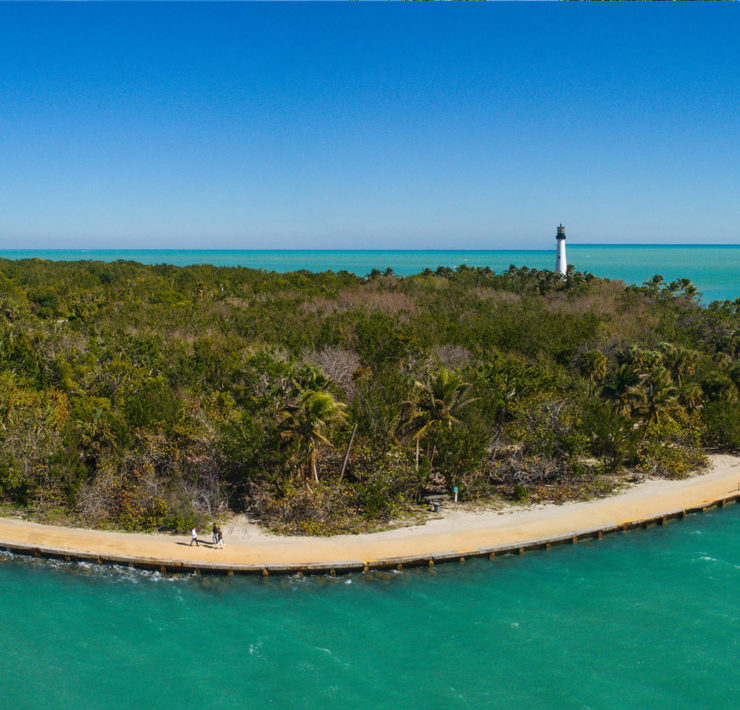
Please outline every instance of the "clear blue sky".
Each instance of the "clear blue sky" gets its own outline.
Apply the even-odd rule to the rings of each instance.
[[[740,7],[736,4],[283,4],[10,4],[0,4],[0,248],[549,248],[561,220],[572,242],[740,243]]]

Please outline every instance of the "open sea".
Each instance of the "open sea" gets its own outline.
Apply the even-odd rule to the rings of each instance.
[[[539,553],[439,566],[433,569],[330,578],[164,578],[156,574],[78,564],[42,562],[0,553],[0,708],[217,708],[429,708],[686,709],[735,707],[740,676],[740,504],[645,531],[635,531]],[[488,265],[498,272],[512,264],[552,269],[553,251],[68,251],[0,252],[2,258],[131,259],[151,263],[240,265],[276,271],[344,269],[361,274],[388,267],[403,275],[442,265]],[[568,246],[569,261],[582,270],[636,284],[658,272],[666,278],[689,277],[708,300],[740,297],[740,247]]]
[[[540,269],[553,269],[555,260],[554,239],[551,250],[506,250],[484,251],[450,250],[234,250],[0,250],[0,258],[37,258],[57,260],[133,260],[148,264],[167,263],[176,265],[207,264],[222,266],[240,266],[282,272],[304,269],[312,271],[344,270],[364,276],[374,268],[383,270],[389,267],[399,274],[406,275],[442,265],[452,267],[462,264],[473,266],[488,266],[500,273],[512,264]],[[715,246],[581,245],[568,243],[567,248],[568,261],[581,271],[588,271],[598,276],[622,280],[631,284],[638,284],[659,273],[668,281],[683,277],[691,279],[703,295],[704,302],[740,297],[740,245]]]

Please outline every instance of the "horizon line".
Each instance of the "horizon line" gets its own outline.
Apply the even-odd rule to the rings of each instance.
[[[517,249],[505,248],[381,248],[372,249],[352,248],[289,248],[265,248],[253,247],[231,248],[187,248],[165,247],[55,247],[48,248],[39,247],[29,248],[0,248],[0,253],[45,252],[160,252],[165,251],[188,252],[357,252],[372,253],[397,252],[550,252],[552,248],[521,248]],[[645,247],[678,248],[694,247],[703,248],[739,248],[740,243],[694,243],[670,244],[649,242],[641,243],[626,243],[612,242],[604,243],[572,242],[567,245],[573,247],[601,247],[624,248]]]

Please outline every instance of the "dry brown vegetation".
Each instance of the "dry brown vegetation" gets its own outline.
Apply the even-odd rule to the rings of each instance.
[[[302,304],[302,309],[308,312],[318,312],[324,314],[342,313],[362,308],[388,313],[413,312],[416,308],[416,300],[401,291],[383,291],[376,289],[357,289],[342,291],[337,297],[333,298],[320,296]]]

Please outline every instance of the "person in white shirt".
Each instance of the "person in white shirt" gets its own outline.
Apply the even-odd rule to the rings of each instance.
[[[197,546],[199,546],[198,538],[198,534],[196,528],[191,529],[191,541],[190,546],[192,546],[194,542]]]

